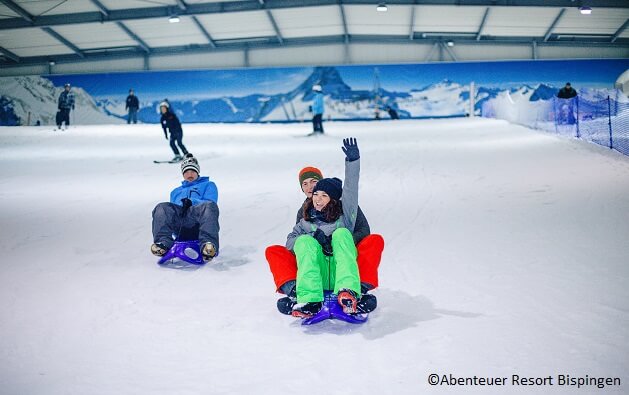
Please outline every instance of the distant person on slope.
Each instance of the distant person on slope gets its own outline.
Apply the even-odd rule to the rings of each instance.
[[[559,91],[556,97],[564,99],[569,99],[577,96],[577,91],[571,87],[571,83],[570,82],[566,82],[565,86],[559,90]]]
[[[219,210],[217,205],[218,193],[216,185],[206,177],[200,177],[200,166],[196,158],[191,154],[187,154],[181,165],[181,171],[184,179],[181,185],[173,190],[170,194],[170,202],[159,203],[154,209],[152,214],[153,218],[152,229],[154,242],[151,246],[151,252],[157,256],[164,256],[174,243],[173,234],[179,241],[190,240],[199,240],[200,249],[205,261],[209,261],[218,254],[219,244]]]
[[[312,118],[313,128],[313,134],[324,134],[323,128],[322,121],[324,110],[324,100],[322,92],[322,86],[317,84],[312,87],[314,93],[312,105],[313,119]]]
[[[161,120],[160,120],[164,133],[166,139],[168,140],[168,130],[170,133],[170,146],[176,156],[171,161],[178,161],[183,159],[177,148],[177,144],[185,156],[189,153],[182,142],[183,133],[180,121],[174,113],[170,111],[170,106],[168,102],[165,101],[160,104]]]
[[[566,82],[565,86],[561,88],[557,95],[558,99],[563,99],[559,109],[559,113],[557,118],[560,124],[569,124],[571,125],[576,123],[576,120],[574,112],[574,102],[573,98],[577,97],[577,91],[571,87],[570,82]]]
[[[134,90],[130,88],[129,93],[126,99],[126,105],[125,107],[128,111],[128,116],[127,123],[129,124],[132,122],[137,125],[137,113],[139,109],[139,99],[134,94]]]
[[[58,112],[56,116],[56,123],[58,129],[62,130],[62,125],[65,121],[66,130],[70,124],[70,111],[75,108],[75,100],[74,95],[71,91],[71,86],[68,82],[64,85],[64,89],[61,93],[58,99]]]
[[[377,305],[376,296],[366,293],[378,286],[378,270],[384,245],[382,236],[370,233],[370,229],[367,219],[359,206],[356,221],[352,234],[358,253],[357,262],[360,276],[362,296],[357,307],[358,313],[367,313],[373,311]],[[266,248],[265,255],[274,279],[277,292],[288,295],[277,300],[277,308],[281,313],[290,315],[293,307],[296,303],[296,288],[297,264],[295,255],[284,246],[280,245],[273,245]],[[313,190],[319,180],[323,179],[322,172],[316,167],[305,167],[299,172],[298,177],[302,191],[307,198],[302,205],[312,198]],[[303,217],[303,207],[299,208],[296,218],[296,225]]]

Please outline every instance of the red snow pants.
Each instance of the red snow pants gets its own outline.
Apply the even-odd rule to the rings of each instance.
[[[375,288],[378,286],[378,269],[384,247],[384,241],[381,235],[375,234],[367,235],[356,247],[358,253],[357,262],[361,283],[365,283],[369,284]],[[284,246],[280,245],[268,246],[265,252],[265,255],[275,282],[277,292],[281,292],[280,287],[289,280],[296,280],[297,272],[297,265],[295,255]]]

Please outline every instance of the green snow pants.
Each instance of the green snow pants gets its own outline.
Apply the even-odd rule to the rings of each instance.
[[[320,244],[311,235],[302,235],[297,238],[293,249],[296,255],[297,267],[297,273],[296,286],[298,303],[319,302],[324,300],[323,290],[332,290],[336,294],[342,289],[350,289],[360,296],[361,290],[359,273],[357,265],[357,252],[351,232],[345,228],[339,228],[333,232],[331,243],[334,255],[329,257],[324,255]]]

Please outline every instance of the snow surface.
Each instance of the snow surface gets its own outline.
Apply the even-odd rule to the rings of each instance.
[[[627,330],[629,326],[629,158],[609,149],[489,119],[440,120],[325,123],[326,137],[299,138],[310,131],[310,124],[184,124],[184,143],[200,160],[202,172],[218,183],[221,214],[221,257],[193,273],[160,268],[151,254],[151,211],[180,181],[179,165],[153,164],[152,160],[172,157],[159,125],[74,126],[64,133],[41,127],[0,128],[0,362],[0,394],[328,394],[513,393],[554,394],[628,393],[629,377]],[[384,235],[386,245],[380,270],[379,307],[363,326],[331,321],[303,328],[297,319],[279,314],[275,307],[276,295],[264,254],[265,246],[284,243],[302,198],[296,174],[303,165],[317,165],[329,176],[343,176],[342,137],[357,136],[362,160],[360,203],[374,232]],[[430,387],[426,381],[430,373],[486,377],[569,375],[576,377],[620,377],[623,385],[600,390],[595,387]]]

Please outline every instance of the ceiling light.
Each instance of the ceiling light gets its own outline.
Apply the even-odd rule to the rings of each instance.
[[[581,14],[586,15],[590,15],[592,12],[592,8],[584,6],[585,7],[579,7],[579,10]]]
[[[169,22],[172,23],[176,23],[180,22],[180,18],[179,17],[175,15],[176,16],[172,16],[169,18]]]
[[[382,12],[386,12],[388,9],[385,3],[380,3],[376,8],[377,11]]]
[[[454,42],[452,41],[447,41],[447,43],[446,43],[448,47],[452,47],[454,46]]]

